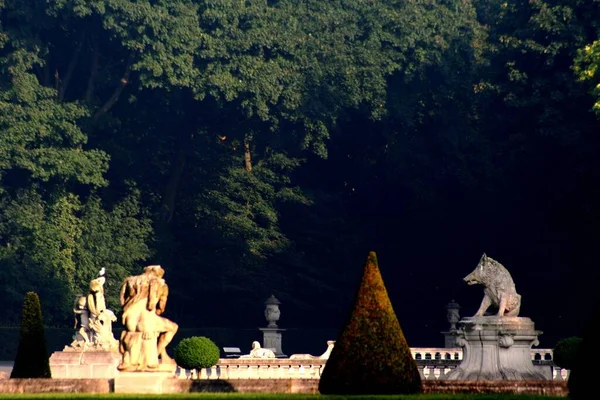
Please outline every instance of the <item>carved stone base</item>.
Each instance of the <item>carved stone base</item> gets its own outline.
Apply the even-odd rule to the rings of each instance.
[[[446,380],[548,380],[544,373],[535,368],[531,360],[531,347],[538,344],[538,336],[543,332],[534,330],[534,324],[529,318],[517,317],[509,317],[486,316],[465,318],[458,323],[457,344],[463,348],[463,361],[458,367],[447,375]]]
[[[174,372],[162,372],[157,371],[153,372],[121,372],[114,380],[114,393],[164,393],[163,385],[166,380],[177,378]]]
[[[83,352],[67,351],[60,351],[52,354],[49,360],[52,378],[65,379],[96,379],[100,378],[107,379],[112,379],[118,374],[117,367],[121,358],[120,354],[116,352],[98,351]]]
[[[157,372],[164,373],[169,373],[174,374],[177,368],[177,364],[173,361],[165,363],[160,362],[155,368],[145,367],[140,368],[139,366],[124,366],[120,363],[117,369],[121,372],[134,373],[146,373],[144,372],[153,373]]]
[[[263,348],[271,349],[274,353],[276,357],[280,358],[287,357],[282,350],[282,332],[286,329],[276,328],[270,328],[259,328],[263,333]]]

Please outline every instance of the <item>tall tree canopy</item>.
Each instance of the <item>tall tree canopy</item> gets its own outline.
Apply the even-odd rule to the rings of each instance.
[[[182,325],[255,325],[256,305],[273,292],[285,303],[297,324],[340,324],[337,318],[312,321],[306,311],[318,309],[325,315],[350,304],[354,273],[347,268],[373,247],[392,269],[391,255],[405,258],[401,264],[464,262],[470,251],[506,252],[506,261],[546,259],[549,272],[558,272],[567,260],[582,260],[587,239],[570,240],[579,220],[598,222],[598,120],[591,110],[598,95],[598,3],[582,0],[342,0],[328,1],[306,0],[0,0],[0,269],[0,298],[7,309],[0,322],[17,323],[22,296],[28,291],[38,291],[42,300],[47,323],[62,324],[69,320],[75,293],[82,292],[101,267],[108,268],[108,304],[118,312],[117,293],[122,277],[138,272],[145,263],[162,263],[172,288],[169,312]],[[429,278],[427,269],[413,268],[406,277],[418,281]],[[421,319],[420,311],[402,309],[401,320]],[[389,291],[392,302],[405,300],[412,293]],[[237,321],[224,321],[223,312],[239,309]],[[196,304],[218,298],[219,307],[207,309]],[[446,268],[438,273],[446,280],[457,272]],[[497,227],[471,237],[484,224]],[[461,240],[455,231],[459,226],[468,239]],[[324,304],[314,298],[340,298]]]

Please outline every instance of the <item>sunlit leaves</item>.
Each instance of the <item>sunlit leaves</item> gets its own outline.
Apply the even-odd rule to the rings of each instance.
[[[26,60],[17,55],[22,51],[16,51],[13,57],[7,57],[2,66],[0,73],[12,85],[0,87],[0,153],[4,154],[0,167],[7,169],[16,168],[28,170],[32,177],[45,181],[53,178],[95,185],[106,185],[103,175],[108,166],[108,156],[104,153],[96,150],[84,151],[83,147],[87,140],[79,125],[80,120],[87,115],[87,110],[76,103],[61,103],[56,98],[56,92],[52,89],[42,87],[33,74],[26,71]]]
[[[594,96],[598,99],[600,99],[600,74],[599,70],[600,66],[600,41],[595,41],[590,45],[588,45],[578,51],[578,53],[575,62],[574,70],[579,80],[589,82],[593,85],[591,91]],[[600,100],[597,100],[593,106],[594,111],[600,116]]]

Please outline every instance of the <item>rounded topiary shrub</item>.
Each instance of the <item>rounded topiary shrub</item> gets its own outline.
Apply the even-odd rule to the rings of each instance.
[[[554,363],[558,366],[562,368],[568,369],[572,369],[575,362],[575,358],[578,351],[581,345],[582,338],[578,337],[571,337],[558,341],[553,351],[553,355]]]
[[[28,292],[25,297],[23,307],[19,342],[13,368],[11,374],[11,378],[50,378],[51,374],[47,349],[40,302],[38,295],[34,292]]]
[[[220,353],[219,349],[213,341],[208,338],[200,336],[196,336],[194,337],[186,338],[180,341],[174,350],[174,356],[175,360],[180,367],[187,369],[198,369],[211,367],[217,364],[220,357]]]

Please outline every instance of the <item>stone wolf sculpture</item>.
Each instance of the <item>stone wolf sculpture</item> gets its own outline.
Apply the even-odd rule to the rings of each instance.
[[[497,316],[518,316],[521,304],[521,296],[517,294],[514,282],[510,274],[504,266],[484,253],[481,258],[478,265],[475,270],[463,279],[468,285],[481,284],[484,286],[484,296],[480,307],[475,316],[483,316],[487,309],[492,305],[498,308]]]

